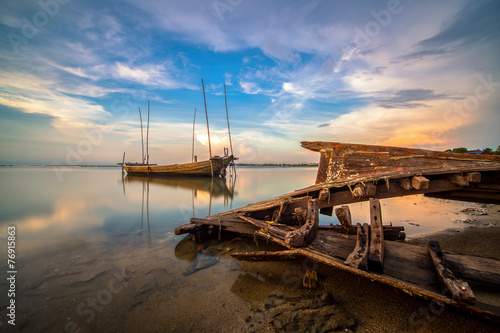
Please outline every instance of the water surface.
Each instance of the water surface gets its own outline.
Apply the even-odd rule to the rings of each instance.
[[[0,167],[1,190],[0,195],[0,233],[1,237],[0,292],[3,300],[9,288],[6,278],[8,274],[6,239],[8,225],[16,226],[16,330],[57,332],[114,331],[127,330],[197,332],[220,326],[224,321],[224,331],[248,331],[248,312],[263,302],[271,291],[285,289],[296,290],[303,273],[286,263],[238,263],[228,255],[233,252],[257,250],[253,239],[231,238],[214,239],[203,245],[193,243],[189,237],[173,235],[174,228],[189,221],[192,216],[203,217],[289,192],[313,184],[316,168],[242,168],[237,170],[237,177],[224,180],[199,178],[148,179],[124,176],[119,168],[91,168],[71,167],[56,170],[62,178],[51,167]],[[471,204],[417,196],[381,200],[384,224],[403,225],[409,236],[459,226],[454,220],[467,217],[459,211]],[[350,205],[354,222],[367,222],[369,218],[368,203],[358,203]],[[1,327],[13,329],[6,322],[6,302],[1,301]],[[335,217],[321,216],[321,224],[339,224]],[[265,248],[272,245],[260,244],[259,249]]]

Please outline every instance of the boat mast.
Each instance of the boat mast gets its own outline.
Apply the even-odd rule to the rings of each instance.
[[[150,111],[150,104],[148,100],[148,114],[147,131],[146,148],[146,155],[147,153],[146,159],[147,157],[148,173],[149,171],[149,129]]]
[[[210,139],[210,133],[209,128],[208,115],[206,101],[204,86],[203,79],[201,79],[203,92],[204,102],[206,118],[207,126],[207,130],[209,147],[210,159],[212,158],[211,144]]]
[[[194,162],[194,148],[195,132],[195,126],[196,110],[196,106],[195,108],[193,122],[193,131],[192,148],[192,162]]]
[[[143,130],[142,117],[140,107],[139,108],[140,121],[141,127],[141,139],[142,159],[142,163],[144,166],[145,160],[144,149]]]
[[[224,83],[224,92],[225,100],[226,114],[228,129],[229,142],[230,142],[231,155],[234,155],[233,152],[231,136],[230,129],[228,113],[227,101],[226,92],[226,86]]]

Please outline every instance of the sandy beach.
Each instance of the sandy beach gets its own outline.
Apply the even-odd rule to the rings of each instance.
[[[407,243],[417,245],[425,246],[426,242],[430,240],[434,240],[439,242],[443,250],[487,257],[500,258],[500,205],[488,204],[482,204],[480,209],[474,208],[469,208],[464,210],[469,216],[466,222],[466,227],[450,229],[435,233],[427,234],[407,240]]]

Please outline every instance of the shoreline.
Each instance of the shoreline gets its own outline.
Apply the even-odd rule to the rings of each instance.
[[[497,241],[500,239],[500,205],[492,204],[485,204],[481,210],[473,208],[464,211],[470,217],[463,221],[467,225],[457,228],[451,228],[436,232],[418,235],[412,237],[404,242],[414,245],[426,246],[427,241],[433,240],[439,242],[443,250],[454,252],[500,259],[500,242]]]

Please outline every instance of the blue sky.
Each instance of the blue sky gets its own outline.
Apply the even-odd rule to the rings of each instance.
[[[152,0],[140,1],[20,0],[3,2],[0,17],[0,163],[35,163],[58,164],[115,163],[126,153],[128,161],[141,161],[139,106],[145,119],[148,99],[151,104],[150,159],[154,163],[177,163],[191,161],[193,111],[196,106],[196,154],[203,159],[208,153],[201,79],[204,79],[214,155],[221,154],[228,145],[223,89],[226,84],[234,151],[242,163],[315,162],[319,157],[300,148],[300,140],[318,140],[406,146],[440,150],[461,146],[472,148],[497,147],[500,143],[500,76],[498,55],[500,51],[500,3],[496,1],[255,1],[246,0],[168,1]]]

